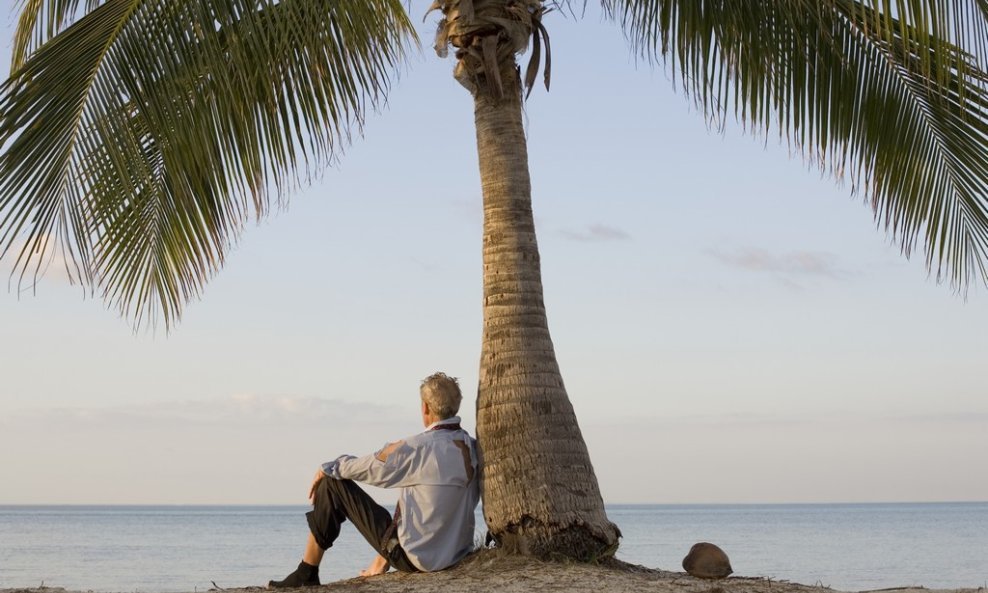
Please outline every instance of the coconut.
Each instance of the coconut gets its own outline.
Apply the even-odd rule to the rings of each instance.
[[[693,545],[688,554],[684,559],[682,564],[687,573],[694,577],[710,579],[725,578],[733,572],[728,556],[720,547],[710,543],[703,542]]]

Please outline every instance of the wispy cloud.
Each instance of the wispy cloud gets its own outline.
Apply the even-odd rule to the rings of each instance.
[[[586,422],[583,433],[595,460],[605,500],[643,501],[647,496],[657,496],[666,501],[713,502],[775,502],[939,500],[982,500],[988,481],[982,473],[971,471],[988,463],[988,451],[982,446],[984,433],[983,414],[930,416],[919,411],[888,417],[879,410],[861,412],[856,410],[803,412],[767,411],[760,413],[731,413],[657,418],[637,417],[606,423]],[[624,459],[640,459],[642,448],[655,454],[663,472],[628,472]],[[667,475],[687,475],[687,479],[673,484]],[[744,484],[725,490],[723,484]]]
[[[618,241],[629,240],[632,236],[622,229],[597,223],[590,225],[585,229],[581,230],[562,230],[561,234],[568,239],[583,242],[595,242]]]
[[[468,222],[475,226],[480,227],[483,222],[483,211],[482,206],[478,200],[452,199],[449,202],[451,209],[460,220]]]
[[[800,277],[812,276],[836,279],[844,277],[848,274],[840,268],[836,256],[825,252],[797,251],[786,253],[773,253],[759,248],[742,248],[734,251],[709,250],[708,254],[725,265],[753,272],[776,274],[785,277]]]
[[[92,425],[152,422],[159,425],[166,424],[200,425],[232,423],[263,423],[271,421],[297,421],[305,423],[315,423],[344,420],[348,423],[380,423],[399,422],[403,419],[397,412],[372,402],[355,402],[326,398],[291,395],[263,395],[248,393],[239,393],[226,397],[178,401],[140,403],[104,407],[56,408],[20,413],[19,421],[67,421]]]
[[[0,504],[15,502],[102,504],[129,503],[159,504],[164,503],[236,504],[258,502],[304,502],[307,482],[317,464],[343,453],[362,454],[374,451],[384,443],[422,430],[416,401],[397,409],[375,403],[291,395],[246,394],[178,402],[153,402],[95,407],[72,407],[26,410],[0,416],[0,474],[10,479],[0,491]],[[71,493],[59,485],[67,479],[74,485]],[[56,472],[40,472],[38,467],[58,467]]]
[[[665,430],[678,427],[687,430],[699,428],[738,427],[770,428],[815,426],[829,428],[846,426],[887,427],[916,426],[954,428],[977,426],[988,426],[988,412],[977,410],[947,412],[851,410],[816,410],[801,412],[737,412],[688,414],[657,417],[626,417],[585,422],[588,427],[618,431],[632,430],[653,431],[658,425]]]

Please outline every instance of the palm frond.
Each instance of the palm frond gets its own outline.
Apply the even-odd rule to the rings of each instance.
[[[309,1],[107,0],[38,48],[0,89],[0,139],[5,149],[0,158],[0,255],[27,236],[17,264],[22,272],[57,240],[80,271],[77,278],[99,289],[107,300],[139,324],[161,318],[168,327],[222,264],[225,253],[251,215],[263,215],[272,199],[281,199],[315,168],[336,157],[362,125],[365,114],[381,103],[415,33],[399,0],[351,0],[325,3]]]
[[[84,8],[86,13],[94,10],[105,0],[85,0],[83,8],[83,0],[18,0],[15,9],[20,13],[13,43],[12,58],[12,71],[21,66],[29,54],[74,22]]]
[[[743,123],[766,132],[774,128],[823,169],[863,190],[872,202],[878,221],[894,236],[908,256],[920,240],[925,246],[928,267],[963,290],[976,278],[988,282],[988,2],[984,0],[792,0],[695,2],[691,0],[602,0],[606,11],[621,24],[636,51],[649,60],[668,60],[697,104],[717,122],[732,113]]]

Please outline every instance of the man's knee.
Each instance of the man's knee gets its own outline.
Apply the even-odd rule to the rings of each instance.
[[[315,494],[317,499],[322,498],[327,498],[334,499],[339,498],[339,495],[355,485],[351,480],[341,479],[326,477],[317,486]]]

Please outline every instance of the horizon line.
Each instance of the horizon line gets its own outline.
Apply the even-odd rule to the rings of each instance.
[[[841,501],[831,502],[825,501],[803,502],[604,502],[605,507],[693,507],[796,506],[850,506],[873,505],[920,505],[965,504],[988,504],[988,500],[924,500],[902,501]],[[14,503],[0,502],[0,509],[11,508],[138,508],[157,507],[180,508],[295,508],[312,506],[306,503],[129,503]]]

